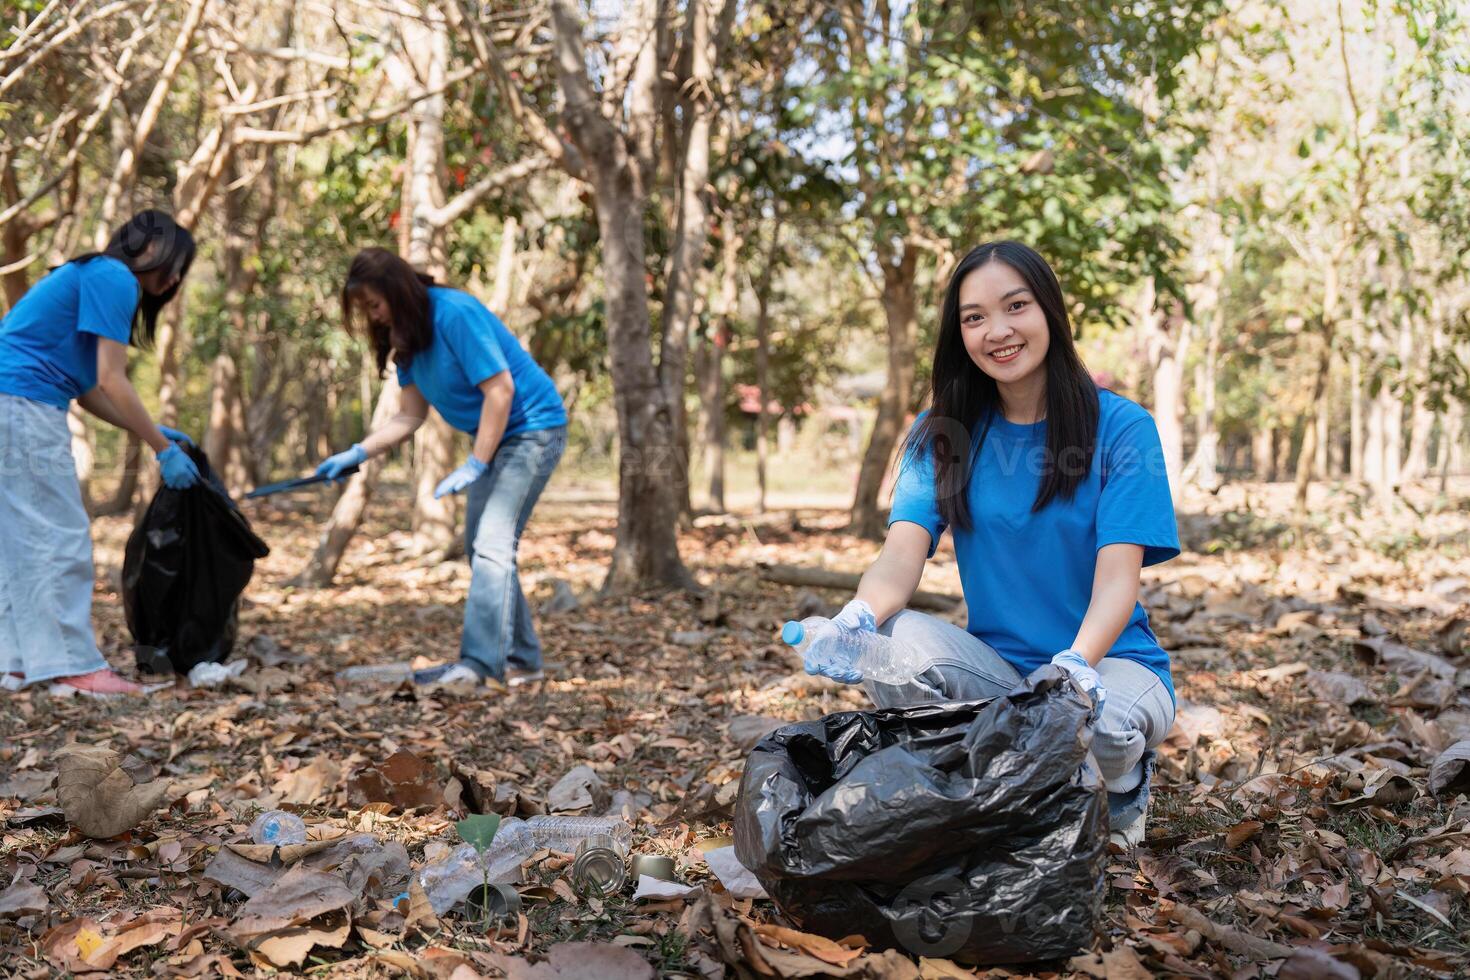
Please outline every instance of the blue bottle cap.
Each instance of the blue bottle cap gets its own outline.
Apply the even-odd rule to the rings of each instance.
[[[804,627],[802,623],[798,621],[789,621],[784,624],[781,634],[782,640],[787,644],[791,646],[796,646],[800,644],[804,637]]]

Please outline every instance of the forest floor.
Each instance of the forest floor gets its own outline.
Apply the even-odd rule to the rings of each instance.
[[[327,499],[305,495],[246,511],[271,548],[246,596],[238,646],[251,668],[221,689],[174,688],[143,700],[107,704],[53,699],[41,691],[0,695],[0,970],[25,977],[97,970],[123,975],[249,975],[278,968],[318,975],[576,977],[692,976],[929,978],[978,975],[1379,977],[1464,975],[1470,967],[1470,803],[1430,793],[1430,767],[1442,750],[1470,736],[1470,502],[1468,486],[1412,493],[1395,519],[1364,515],[1361,497],[1321,487],[1305,527],[1290,521],[1287,486],[1229,485],[1216,496],[1190,494],[1178,506],[1185,555],[1146,573],[1146,606],[1174,665],[1180,717],[1162,752],[1147,840],[1137,851],[1109,855],[1102,932],[1093,951],[1068,961],[970,972],[945,960],[876,953],[795,932],[768,900],[734,899],[717,885],[701,853],[728,841],[730,805],[748,747],[774,724],[867,706],[860,691],[804,675],[775,632],[801,605],[837,605],[847,595],[769,585],[757,572],[762,561],[862,571],[878,547],[844,533],[842,511],[815,507],[701,520],[680,541],[686,559],[716,600],[665,594],[602,601],[594,597],[614,541],[615,508],[606,489],[553,485],[521,544],[523,579],[535,605],[562,579],[582,598],[578,609],[538,617],[552,676],[539,686],[469,693],[335,687],[332,673],[350,665],[454,657],[469,569],[460,561],[425,567],[406,557],[408,496],[401,485],[379,496],[332,589],[301,591],[285,586],[310,553]],[[635,850],[673,856],[684,882],[709,885],[689,898],[647,903],[575,892],[565,857],[543,852],[528,866],[521,919],[501,929],[457,911],[439,919],[416,901],[395,909],[404,873],[457,842],[454,820],[471,810],[538,813],[561,776],[586,764],[636,819]],[[74,831],[56,805],[57,749],[73,740],[130,753],[130,779],[169,781],[163,803],[122,837],[93,841]],[[332,845],[274,866],[240,845],[256,812],[278,806],[300,811],[318,839],[373,834],[366,853]],[[117,583],[128,521],[98,521],[96,618],[103,647],[115,665],[132,665]],[[959,593],[948,542],[927,571],[925,590]]]

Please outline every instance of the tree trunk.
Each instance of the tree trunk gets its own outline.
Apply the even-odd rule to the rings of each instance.
[[[1364,465],[1366,430],[1364,357],[1362,353],[1365,347],[1364,305],[1361,295],[1354,291],[1351,306],[1351,350],[1349,358],[1349,451],[1348,475],[1354,481],[1366,479]]]
[[[1275,427],[1268,425],[1264,425],[1253,431],[1251,445],[1253,474],[1259,482],[1273,482],[1275,478]]]
[[[727,511],[724,490],[724,446],[725,442],[723,356],[728,337],[727,319],[723,317],[712,325],[702,349],[700,360],[700,390],[702,402],[704,449],[705,462],[709,479],[707,508],[712,512],[719,513]]]
[[[1221,481],[1219,473],[1219,435],[1215,417],[1217,398],[1218,355],[1221,329],[1224,314],[1222,306],[1217,302],[1208,319],[1205,354],[1196,371],[1196,385],[1200,398],[1200,408],[1196,423],[1196,445],[1194,455],[1186,470],[1192,474],[1193,482],[1205,490],[1213,492],[1219,488]]]
[[[489,304],[490,309],[498,316],[505,317],[510,301],[513,285],[517,239],[519,230],[517,218],[513,214],[504,220],[501,231],[501,239]]]
[[[1446,493],[1449,474],[1453,469],[1457,474],[1462,461],[1460,448],[1462,444],[1465,409],[1463,401],[1456,399],[1451,399],[1443,418],[1437,462],[1440,470],[1438,491],[1442,495]]]
[[[769,428],[768,407],[771,396],[769,374],[770,348],[770,303],[782,227],[778,211],[757,290],[758,304],[756,362],[759,404],[756,427],[757,470],[759,493],[758,509],[763,513],[767,508],[768,478],[768,438]]]
[[[1152,323],[1153,329],[1150,339],[1150,360],[1153,370],[1153,413],[1161,441],[1171,492],[1177,501],[1180,495],[1184,463],[1183,451],[1184,367],[1191,331],[1191,322],[1177,310],[1166,315],[1156,309],[1156,286],[1151,280],[1144,285],[1139,303],[1138,316]]]
[[[851,532],[873,540],[881,539],[885,529],[879,497],[912,397],[917,329],[916,286],[917,249],[905,242],[898,245],[902,253],[894,256],[888,247],[880,249],[884,280],[883,304],[887,329],[888,351],[888,371],[873,429],[861,465],[850,521]]]
[[[357,531],[375,488],[384,460],[380,457],[368,460],[348,481],[346,489],[335,505],[332,514],[319,539],[318,547],[305,567],[289,584],[310,589],[324,587],[331,583],[348,544]],[[372,416],[369,430],[385,423],[398,413],[400,400],[396,373],[390,366]]]
[[[607,339],[619,430],[619,517],[617,539],[603,590],[606,595],[660,587],[699,588],[679,556],[677,531],[680,508],[674,423],[667,395],[653,364],[643,234],[647,189],[654,162],[651,141],[644,130],[654,123],[641,108],[631,112],[627,132],[604,114],[588,75],[580,9],[569,0],[553,0],[551,7],[559,80],[566,100],[561,122],[584,162],[592,186],[602,248],[604,282],[607,293]],[[656,83],[657,65],[645,50],[630,84],[626,105],[643,107]],[[649,0],[640,0],[625,17],[629,38],[650,37],[658,8]]]
[[[80,486],[84,507],[90,513],[94,505],[90,491],[90,486],[95,464],[95,452],[91,430],[84,410],[74,402],[69,409],[67,421],[71,436],[71,449]]]
[[[708,211],[705,196],[710,164],[710,139],[713,110],[713,70],[715,54],[710,0],[691,0],[688,5],[690,69],[683,106],[686,127],[683,158],[678,171],[678,211],[668,272],[660,347],[659,376],[672,415],[677,459],[673,474],[682,514],[690,514],[688,422],[685,407],[687,354],[693,319],[695,287],[702,267],[708,231]]]
[[[94,517],[107,517],[120,515],[129,511],[137,491],[140,470],[142,465],[142,443],[134,433],[126,432],[124,450],[119,461],[119,480],[113,496],[106,501],[97,503],[89,512]]]
[[[442,93],[417,102],[412,112],[413,133],[404,195],[409,205],[405,212],[409,233],[407,262],[439,279],[443,276],[443,229],[435,219],[435,210],[445,203],[441,177],[444,155],[443,120],[446,102]],[[414,465],[415,499],[412,524],[414,534],[413,553],[431,559],[445,560],[455,552],[456,505],[453,494],[435,500],[434,491],[441,480],[454,468],[454,432],[435,411],[414,436]],[[449,54],[448,34],[441,14],[429,7],[430,24],[414,19],[403,20],[409,51],[423,56],[422,69],[429,89],[443,88]]]

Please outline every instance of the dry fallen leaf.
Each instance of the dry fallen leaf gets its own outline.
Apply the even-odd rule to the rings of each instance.
[[[48,908],[49,900],[45,891],[30,881],[17,878],[0,895],[0,918],[13,917],[42,913]]]
[[[1434,761],[1430,770],[1428,785],[1430,792],[1437,797],[1446,797],[1470,791],[1470,740],[1462,740],[1446,748]]]
[[[132,777],[121,767],[122,759],[119,753],[105,747],[73,744],[58,750],[57,798],[72,826],[86,836],[101,839],[113,837],[130,830],[153,813],[168,794],[169,784],[162,779],[136,786]]]
[[[755,926],[755,933],[770,945],[778,944],[799,950],[824,961],[839,966],[845,966],[863,954],[863,950],[847,948],[828,938],[774,925],[763,924]]]
[[[300,965],[316,946],[339,949],[346,943],[350,932],[351,921],[345,912],[338,912],[325,917],[319,922],[304,926],[290,928],[261,938],[254,943],[250,950],[253,959],[264,959],[264,965],[280,968]]]
[[[347,787],[349,802],[355,806],[384,802],[403,809],[437,806],[443,799],[443,786],[431,764],[408,750],[399,750],[379,764],[365,766],[354,772],[348,780]]]
[[[355,897],[339,877],[310,869],[298,864],[293,866],[274,883],[254,896],[241,907],[230,932],[243,945],[263,934],[276,932],[308,921],[320,915],[347,907]]]

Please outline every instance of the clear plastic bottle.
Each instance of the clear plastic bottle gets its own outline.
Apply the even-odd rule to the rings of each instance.
[[[836,645],[833,653],[846,655],[848,662],[854,664],[866,680],[897,685],[906,683],[930,665],[930,659],[918,651],[879,633],[846,629],[823,617],[809,617],[801,621],[787,621],[781,632],[782,640],[803,655],[811,645],[822,638]]]
[[[604,835],[614,838],[626,849],[632,842],[632,827],[619,817],[560,815],[538,815],[528,818],[526,825],[538,846],[569,853],[574,852],[581,841],[593,836]]]
[[[248,832],[255,843],[282,846],[304,844],[307,839],[306,827],[302,818],[295,814],[279,810],[272,810],[260,814],[252,823]]]
[[[489,849],[482,856],[469,843],[457,847],[444,858],[426,866],[417,873],[418,881],[436,914],[442,915],[467,898],[474,889],[488,883],[512,883],[520,880],[520,864],[535,852],[536,844],[524,822],[516,818],[508,818],[501,823]]]

